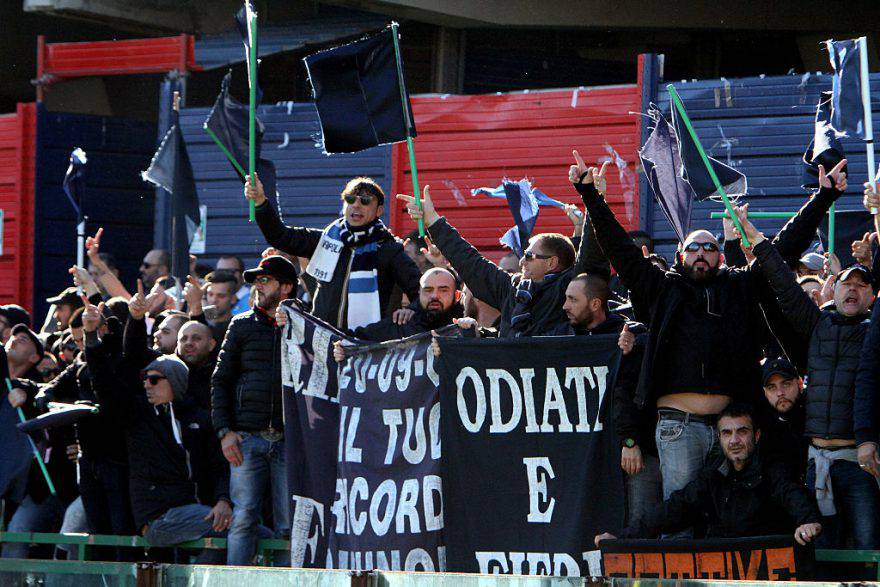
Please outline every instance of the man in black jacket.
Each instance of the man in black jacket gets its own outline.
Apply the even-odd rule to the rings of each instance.
[[[357,338],[362,340],[380,342],[404,338],[448,326],[465,315],[460,301],[461,293],[458,289],[455,276],[447,269],[436,267],[427,271],[422,277],[419,298],[412,303],[409,308],[413,313],[404,324],[399,324],[392,316],[367,326],[356,329],[353,334]],[[340,340],[334,344],[334,358],[339,362],[345,361],[345,349]],[[282,320],[286,320],[286,312],[277,312],[276,317],[279,321],[279,326],[283,326]]]
[[[805,414],[803,396],[803,382],[797,370],[791,362],[784,358],[766,359],[762,367],[762,385],[766,401],[759,412],[763,417],[762,423],[764,455],[768,459],[775,459],[787,465],[794,479],[804,483],[805,477],[809,442],[804,436]]]
[[[311,312],[315,316],[342,330],[351,330],[376,322],[396,309],[388,307],[396,284],[411,301],[418,296],[420,271],[413,260],[408,257],[401,242],[388,231],[380,218],[384,211],[384,192],[371,178],[357,177],[348,183],[342,193],[343,217],[336,220],[323,230],[284,226],[263,192],[263,187],[258,178],[255,187],[246,182],[245,195],[256,204],[256,218],[261,231],[270,245],[285,253],[310,259],[306,274],[317,281]]]
[[[803,546],[821,533],[820,514],[806,489],[789,478],[783,464],[763,462],[757,450],[761,432],[751,407],[746,404],[731,404],[723,410],[718,419],[718,431],[723,457],[704,467],[696,478],[680,490],[673,492],[660,508],[633,522],[619,534],[621,538],[651,538],[662,532],[672,532],[704,520],[708,523],[707,538],[730,538],[767,535],[793,532],[795,540]],[[595,537],[597,547],[602,540],[618,538],[605,532]]]
[[[475,297],[501,311],[499,338],[564,334],[570,330],[569,321],[562,308],[567,288],[573,276],[586,271],[584,254],[577,254],[569,238],[557,233],[544,233],[532,236],[520,262],[521,273],[511,275],[484,257],[435,211],[430,195],[429,186],[425,187],[420,209],[412,196],[398,194],[398,198],[407,202],[407,211],[415,221],[422,219],[434,244],[448,261]]]
[[[807,485],[815,491],[820,510],[827,519],[828,531],[822,541],[829,547],[842,547],[850,536],[856,548],[870,551],[880,547],[880,490],[874,478],[859,463],[855,433],[854,402],[856,375],[869,324],[870,307],[873,297],[871,271],[864,266],[854,265],[840,271],[836,276],[833,303],[820,309],[802,289],[778,252],[747,219],[747,205],[737,210],[745,235],[753,245],[757,263],[776,294],[784,314],[808,348],[805,434],[810,440]]]
[[[717,453],[717,440],[713,424],[720,411],[733,400],[759,402],[761,347],[769,335],[761,303],[761,294],[766,284],[759,272],[751,269],[731,269],[722,265],[717,239],[705,229],[692,232],[679,247],[677,264],[667,273],[653,265],[635,245],[594,185],[595,170],[587,167],[575,150],[576,164],[569,168],[569,177],[586,205],[599,244],[630,293],[635,317],[650,328],[635,398],[639,408],[658,408],[656,435],[665,498],[694,479],[711,455]],[[826,177],[823,169],[820,179],[823,187],[782,230],[776,238],[778,245],[790,256],[798,256],[813,236],[824,211],[837,198],[847,183],[839,166]]]
[[[278,304],[291,296],[296,286],[297,274],[291,262],[280,256],[270,256],[261,260],[258,267],[244,272],[245,281],[255,285],[254,309],[233,317],[223,342],[212,381],[212,415],[214,427],[222,441],[223,454],[232,466],[230,483],[235,512],[229,535],[227,564],[240,566],[251,564],[255,554],[258,524],[267,487],[271,488],[275,537],[288,536],[290,527],[285,454],[283,438],[283,418],[280,355],[280,332],[274,317]]]
[[[96,334],[99,313],[94,306],[87,306],[84,321],[86,341],[86,360],[92,375],[94,389],[104,411],[116,418],[125,425],[130,471],[130,495],[135,525],[152,546],[168,546],[210,535],[219,535],[229,527],[232,515],[229,493],[229,469],[223,458],[207,412],[186,396],[188,369],[179,358],[167,355],[159,356],[142,370],[137,358],[134,363],[127,357],[116,363]]]

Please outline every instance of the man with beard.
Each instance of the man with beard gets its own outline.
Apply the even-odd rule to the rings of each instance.
[[[385,194],[372,178],[358,177],[348,182],[342,192],[343,216],[322,230],[285,226],[266,198],[258,177],[255,186],[246,181],[245,196],[256,204],[256,220],[268,243],[284,253],[310,259],[306,272],[307,277],[316,281],[316,288],[308,288],[312,298],[311,314],[342,330],[351,330],[374,323],[391,314],[390,302],[396,284],[411,301],[418,297],[420,272],[414,261],[407,255],[401,242],[386,228],[381,219],[384,209]]]
[[[704,520],[708,523],[707,538],[730,538],[792,533],[799,544],[805,545],[821,533],[820,515],[808,492],[801,486],[788,478],[783,464],[765,462],[756,450],[762,434],[751,408],[745,404],[732,404],[723,410],[719,416],[717,428],[723,457],[704,467],[696,478],[680,490],[673,492],[663,505],[631,524],[620,534],[620,538],[649,538],[660,532],[671,532]],[[602,540],[617,538],[606,532],[595,537],[597,547]]]
[[[752,243],[758,265],[778,297],[783,313],[808,349],[805,434],[810,440],[807,480],[808,487],[815,491],[820,510],[825,518],[826,532],[822,539],[824,548],[841,548],[852,538],[855,548],[869,550],[880,548],[880,489],[858,453],[854,417],[856,375],[869,325],[870,309],[873,299],[873,276],[869,269],[857,263],[837,273],[833,291],[833,303],[819,308],[801,288],[779,253],[747,219],[747,207],[736,209],[746,237]]]
[[[231,465],[230,491],[234,507],[233,519],[229,530],[227,563],[240,566],[253,564],[263,498],[268,487],[271,491],[275,537],[288,536],[290,527],[284,443],[280,351],[280,331],[275,320],[275,313],[281,300],[290,298],[296,287],[297,275],[293,264],[284,257],[274,255],[262,258],[258,267],[244,272],[245,281],[255,287],[254,308],[232,318],[221,348],[212,381],[212,418],[225,457]]]
[[[805,415],[803,397],[803,382],[794,366],[786,358],[764,360],[762,376],[762,383],[765,399],[762,426],[764,440],[765,456],[769,459],[777,459],[787,465],[794,479],[803,482],[806,470],[807,454],[809,445],[804,436],[804,427]]]
[[[434,268],[429,270],[422,276],[419,299],[410,304],[410,309],[414,312],[405,324],[397,324],[391,316],[373,324],[356,329],[353,334],[358,339],[380,342],[399,339],[430,331],[447,326],[464,316],[464,311],[460,301],[460,292],[457,288],[456,278],[448,269]],[[334,357],[338,363],[345,360],[345,349],[340,340],[334,344]],[[286,319],[286,314],[279,312],[277,317]]]
[[[653,265],[624,230],[594,184],[595,173],[574,150],[575,164],[569,168],[569,178],[584,201],[600,246],[630,292],[635,318],[649,327],[635,400],[640,409],[657,407],[658,417],[655,436],[657,442],[665,498],[688,483],[718,449],[714,426],[718,413],[733,400],[759,402],[761,348],[770,336],[762,303],[777,303],[764,294],[768,287],[762,274],[753,268],[733,269],[722,266],[718,240],[706,230],[692,231],[678,248],[676,264],[667,272]],[[824,212],[847,185],[841,163],[828,174],[820,169],[820,189],[774,239],[787,258],[799,256],[801,248],[809,243]]]

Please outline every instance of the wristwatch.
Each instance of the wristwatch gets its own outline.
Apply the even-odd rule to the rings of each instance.
[[[225,436],[225,435],[231,431],[228,427],[223,427],[217,431],[217,435],[220,440],[222,440]]]
[[[632,448],[636,445],[636,441],[632,438],[627,438],[623,441],[623,445],[627,448]]]

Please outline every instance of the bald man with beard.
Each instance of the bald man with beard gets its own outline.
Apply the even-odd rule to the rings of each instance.
[[[765,295],[768,286],[761,272],[748,267],[732,269],[723,264],[718,239],[707,230],[695,230],[679,245],[674,266],[667,272],[651,264],[627,233],[595,186],[596,168],[588,167],[574,150],[575,164],[569,168],[569,178],[586,206],[599,244],[630,293],[636,319],[650,327],[634,401],[640,409],[656,407],[658,416],[655,434],[660,460],[664,499],[693,480],[707,461],[720,451],[715,426],[718,414],[733,401],[743,401],[760,404],[762,344],[770,337],[762,304],[774,304],[776,299]],[[776,237],[774,245],[796,260],[812,239],[822,216],[845,188],[844,160],[828,174],[820,168],[820,189]],[[770,243],[766,241],[755,247],[755,255]],[[688,537],[693,533],[687,529],[678,536]]]

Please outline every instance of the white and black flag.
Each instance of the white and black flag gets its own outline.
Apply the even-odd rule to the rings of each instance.
[[[291,562],[294,567],[364,570],[446,571],[442,535],[444,519],[440,463],[440,430],[439,379],[434,367],[430,333],[383,344],[363,345],[348,349],[346,362],[338,366],[332,355],[332,343],[338,340],[358,343],[327,324],[296,308],[285,306],[289,321],[282,334],[282,378],[285,406],[285,431],[289,488],[291,495]]]
[[[592,540],[597,533],[621,529],[624,516],[624,496],[619,444],[613,429],[611,403],[620,356],[615,335],[583,337],[541,337],[481,340],[440,338],[442,354],[437,365],[441,388],[445,540],[448,571],[525,575],[588,576],[600,574],[598,554]]]

